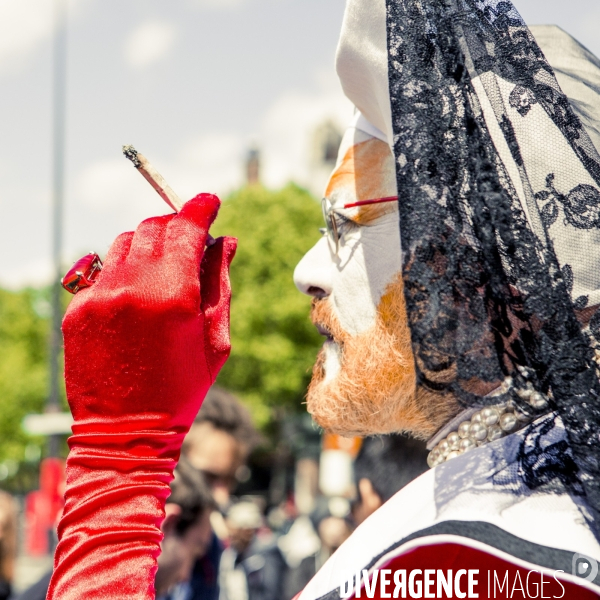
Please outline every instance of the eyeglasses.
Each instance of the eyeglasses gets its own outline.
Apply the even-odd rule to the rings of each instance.
[[[339,250],[339,243],[340,237],[337,222],[335,217],[332,202],[327,198],[322,198],[322,210],[326,228],[320,230],[323,235],[327,234],[335,249],[336,255]],[[343,209],[348,209],[368,205],[396,201],[398,200],[398,196],[391,196],[393,197],[388,197],[358,201],[356,202],[343,205]]]

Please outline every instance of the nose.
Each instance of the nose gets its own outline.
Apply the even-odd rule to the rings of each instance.
[[[332,274],[332,259],[328,241],[326,237],[323,237],[308,251],[295,268],[294,275],[294,282],[299,291],[307,295],[320,298],[330,295],[332,291],[331,272]]]

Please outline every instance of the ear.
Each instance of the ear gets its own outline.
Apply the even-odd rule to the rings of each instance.
[[[181,513],[181,507],[176,504],[167,502],[165,506],[165,518],[161,526],[161,531],[166,535],[172,534],[174,531],[180,517]]]
[[[369,515],[376,511],[383,503],[382,499],[375,490],[370,480],[363,477],[358,483],[359,494],[364,508],[367,515]]]

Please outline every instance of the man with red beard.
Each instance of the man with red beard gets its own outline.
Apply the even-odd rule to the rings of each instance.
[[[316,362],[307,400],[308,411],[323,428],[346,436],[405,432],[428,441],[430,470],[401,491],[363,523],[306,587],[299,600],[347,597],[454,597],[467,597],[467,574],[477,570],[469,592],[492,597],[493,573],[508,573],[508,596],[518,593],[520,581],[535,596],[530,572],[541,573],[546,597],[587,598],[600,594],[600,470],[598,463],[600,414],[597,352],[600,324],[600,155],[600,61],[556,26],[527,29],[512,3],[487,0],[377,0],[348,0],[336,64],[344,91],[357,108],[354,121],[346,133],[322,204],[327,231],[296,268],[295,281],[299,290],[313,297],[312,320],[326,340]],[[434,574],[451,572],[466,579],[447,589]]]

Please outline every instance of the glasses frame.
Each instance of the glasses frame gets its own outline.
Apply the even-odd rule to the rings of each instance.
[[[327,234],[328,238],[332,242],[335,249],[335,253],[337,254],[339,247],[339,233],[336,220],[333,214],[333,209],[330,199],[323,197],[321,204],[324,221],[326,226],[322,233]]]
[[[327,234],[329,239],[333,244],[335,249],[335,254],[337,254],[339,250],[340,237],[338,227],[333,213],[334,211],[331,201],[324,196],[321,203],[323,216],[325,222],[326,228],[320,230],[324,235]],[[388,197],[364,200],[363,200],[352,203],[343,204],[343,209],[347,209],[381,203],[396,201],[398,200],[398,196],[392,196]]]

